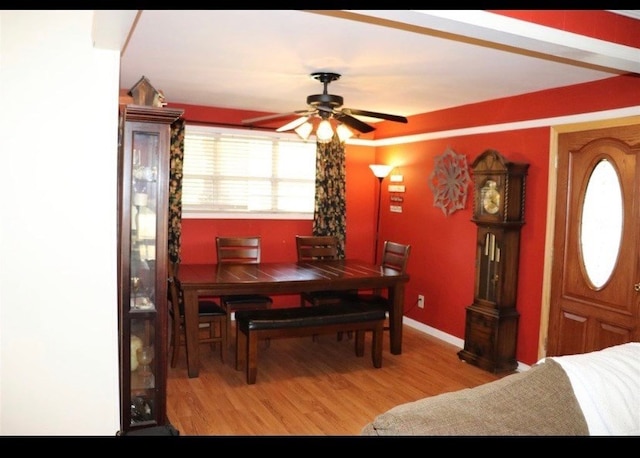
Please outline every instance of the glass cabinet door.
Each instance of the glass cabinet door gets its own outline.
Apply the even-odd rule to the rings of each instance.
[[[127,105],[122,112],[119,159],[120,227],[118,240],[119,246],[119,290],[121,435],[136,429],[167,424],[166,413],[167,339],[168,332],[167,287],[168,195],[170,124],[182,114],[183,110]]]
[[[131,277],[131,293],[130,304],[131,310],[154,310],[156,268],[156,221],[158,213],[158,171],[159,157],[158,144],[158,133],[135,131],[132,134],[132,173],[131,186],[132,194],[130,211],[131,217],[130,245],[131,249],[130,267]]]
[[[130,322],[131,396],[130,406],[131,424],[154,421],[157,402],[157,395],[155,379],[159,358],[155,357],[156,345],[155,336],[156,298],[156,254],[157,248],[156,223],[159,212],[158,203],[158,170],[160,157],[158,132],[133,130],[131,134],[132,147],[131,164],[131,220],[130,243],[131,248],[130,263],[131,284],[130,305],[131,318]]]

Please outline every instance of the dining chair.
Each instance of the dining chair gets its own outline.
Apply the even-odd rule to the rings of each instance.
[[[298,262],[311,262],[319,260],[335,260],[339,259],[338,252],[338,238],[335,236],[310,236],[296,235],[297,258]],[[309,305],[314,306],[337,304],[341,303],[356,294],[358,290],[323,290],[319,291],[304,292],[300,294],[301,302],[301,306]],[[338,340],[342,339],[343,335],[340,331],[338,334]],[[316,341],[318,337],[314,335],[312,340]]]
[[[223,363],[225,362],[225,356],[228,346],[228,319],[227,312],[215,301],[207,299],[200,299],[198,305],[198,317],[200,326],[198,340],[198,344],[209,343],[213,348],[216,344],[220,344],[220,356]],[[168,282],[169,314],[172,322],[170,343],[171,361],[171,368],[176,366],[179,354],[179,348],[186,344],[186,329],[184,317],[184,301],[182,289],[177,276],[178,264],[169,262],[168,269]]]
[[[383,271],[389,269],[405,274],[411,250],[411,246],[407,244],[403,244],[387,240],[384,243],[380,267]],[[359,293],[355,295],[354,300],[361,303],[376,305],[382,305],[388,310],[393,306],[387,296],[380,289],[376,289],[369,293]],[[389,330],[388,323],[383,329]]]
[[[338,238],[334,236],[308,236],[296,235],[297,258],[298,262],[311,262],[319,260],[338,260]],[[301,306],[311,305],[315,306],[340,303],[345,297],[357,291],[324,290],[322,291],[304,292],[300,294],[301,300]]]
[[[217,236],[216,241],[217,261],[219,265],[226,264],[259,264],[261,260],[261,236],[235,237],[229,237]],[[245,294],[243,295],[225,295],[220,298],[220,302],[223,309],[228,313],[229,317],[237,310],[244,310],[263,309],[270,308],[273,302],[272,298],[268,295],[256,294]],[[231,336],[231,318],[227,323],[227,335]],[[267,345],[270,343],[267,339]]]

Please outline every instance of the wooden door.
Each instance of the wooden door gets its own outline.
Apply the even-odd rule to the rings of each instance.
[[[611,127],[581,132],[561,133],[558,138],[557,188],[547,347],[547,356],[582,353],[640,339],[640,220],[640,125]],[[605,197],[598,206],[604,216],[612,208],[619,208],[621,213],[617,231],[606,228],[607,224],[590,224],[592,215],[585,206],[585,196],[590,189],[593,196],[596,168],[604,161],[618,181],[617,199]],[[589,244],[585,240],[585,228],[591,225],[597,228],[594,234],[597,243],[611,242],[606,252],[611,261],[602,279],[595,279],[589,261],[593,262],[585,253]],[[602,261],[596,256],[596,263],[607,264]]]

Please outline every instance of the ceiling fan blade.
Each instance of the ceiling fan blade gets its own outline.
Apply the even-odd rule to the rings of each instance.
[[[318,112],[323,112],[333,116],[337,120],[358,131],[364,133],[372,132],[375,128],[340,110],[335,110],[331,108],[319,105],[315,107]],[[324,120],[325,117],[321,115]]]
[[[366,133],[371,132],[375,130],[375,128],[365,123],[350,115],[340,111],[336,111],[334,114],[334,118],[352,128],[362,133]]]
[[[299,118],[292,121],[277,129],[275,130],[278,132],[282,132],[294,129],[305,123],[309,118],[309,116],[303,116]]]
[[[343,108],[342,112],[347,114],[363,116],[387,120],[404,123],[408,122],[407,118],[403,116],[381,113],[363,110],[348,108]]]
[[[308,113],[309,110],[305,109],[306,110],[297,110],[292,112],[275,114],[258,117],[242,120],[242,124],[250,125],[252,124],[259,123],[265,121],[294,116],[296,115]]]

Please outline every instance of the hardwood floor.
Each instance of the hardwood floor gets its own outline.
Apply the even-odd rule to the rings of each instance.
[[[351,436],[359,434],[363,426],[379,414],[396,405],[441,393],[476,386],[499,378],[507,374],[492,374],[459,360],[456,353],[461,349],[404,324],[403,354],[393,356],[389,351],[389,339],[385,332],[382,369],[373,368],[371,357],[371,334],[367,334],[364,357],[356,357],[352,340],[337,341],[335,334],[321,335],[315,343],[311,337],[272,339],[268,348],[260,343],[257,382],[247,386],[244,371],[236,371],[234,351],[229,351],[225,364],[221,362],[218,350],[205,345],[200,348],[200,377],[191,379],[187,376],[185,351],[183,346],[176,368],[169,368],[167,406],[169,420],[182,436],[202,435],[249,436]]]

